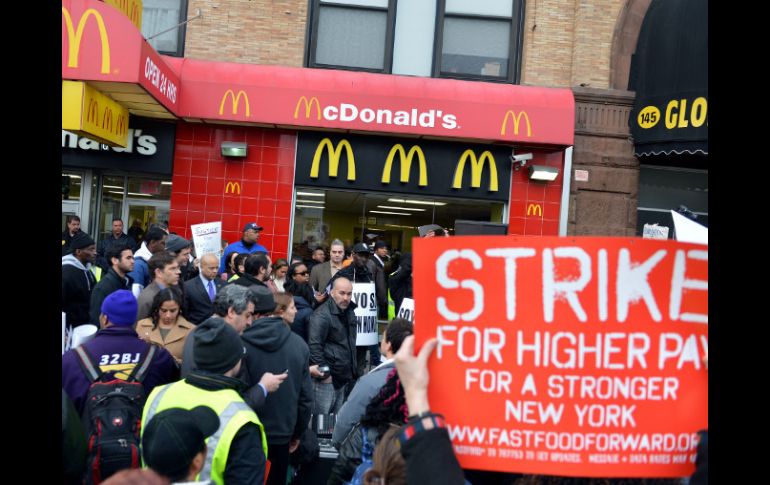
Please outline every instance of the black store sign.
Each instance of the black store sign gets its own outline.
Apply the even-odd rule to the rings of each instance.
[[[510,148],[504,146],[441,142],[413,139],[335,134],[316,132],[300,132],[298,136],[297,167],[295,181],[296,185],[353,190],[371,191],[430,196],[501,201],[508,202],[511,175]]]
[[[110,147],[93,140],[62,130],[62,166],[70,167],[121,170],[135,172],[151,173],[170,176],[172,171],[175,137],[176,122],[159,121],[130,116],[129,123],[128,144],[126,148]]]

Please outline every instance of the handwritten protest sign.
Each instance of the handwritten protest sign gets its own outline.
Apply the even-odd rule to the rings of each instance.
[[[375,288],[375,284],[372,282],[368,283],[354,283],[352,300],[357,306],[354,311],[357,322],[357,331],[356,346],[367,346],[379,343],[378,336],[377,308]]]
[[[692,474],[698,430],[708,428],[708,376],[701,360],[708,350],[708,246],[671,241],[615,238],[520,238],[489,236],[471,236],[414,240],[414,300],[422,324],[414,327],[418,346],[434,336],[440,341],[429,363],[431,409],[444,414],[458,459],[463,467],[550,475],[622,477],[674,477]]]
[[[192,232],[196,255],[199,258],[206,254],[213,253],[220,257],[222,252],[221,243],[221,238],[222,234],[221,227],[221,221],[213,222],[191,225]]]

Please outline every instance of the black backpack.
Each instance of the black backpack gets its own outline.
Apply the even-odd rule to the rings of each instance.
[[[149,345],[146,354],[134,368],[127,380],[117,379],[107,380],[97,363],[82,346],[75,348],[81,365],[91,384],[85,402],[82,422],[86,430],[88,448],[86,484],[98,484],[119,470],[140,467],[140,435],[142,412],[146,397],[141,381],[147,372],[157,349],[156,345]]]

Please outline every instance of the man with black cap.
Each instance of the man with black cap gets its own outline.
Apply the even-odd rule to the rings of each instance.
[[[173,408],[192,409],[203,405],[214,411],[220,418],[220,427],[206,442],[211,448],[198,476],[200,481],[210,480],[218,484],[244,484],[263,485],[266,470],[267,442],[262,423],[256,414],[242,398],[240,394],[244,389],[244,382],[236,378],[240,371],[242,358],[245,354],[243,343],[237,332],[220,317],[212,317],[197,326],[193,339],[195,369],[183,380],[154,389],[146,401],[142,418],[143,436],[147,431],[146,425],[160,412]]]
[[[137,300],[129,290],[117,290],[105,298],[102,304],[100,319],[100,329],[93,338],[83,345],[88,354],[99,363],[100,371],[119,379],[127,379],[133,370],[143,359],[149,348],[149,344],[140,339],[133,328],[137,312]],[[85,400],[91,383],[84,372],[74,349],[62,354],[62,387],[73,402],[78,413],[82,414]],[[158,348],[142,381],[146,393],[150,392],[155,386],[168,383],[179,378],[178,368],[174,359],[168,351]]]
[[[145,465],[173,482],[194,482],[204,466],[208,454],[206,439],[213,435],[219,427],[221,421],[211,408],[204,406],[199,406],[189,410],[181,408],[171,408],[156,414],[149,422],[142,435],[142,456]]]
[[[182,282],[186,281],[192,277],[191,275],[197,275],[197,272],[192,264],[190,264],[190,255],[192,251],[192,242],[176,234],[172,234],[168,236],[166,243],[165,250],[173,254],[180,269],[180,288]]]
[[[225,248],[220,262],[219,273],[226,272],[226,265],[229,254],[233,252],[251,254],[258,252],[263,252],[267,254],[270,253],[266,248],[258,243],[259,237],[263,227],[253,222],[245,225],[243,229],[243,235],[241,240],[231,244]]]
[[[80,231],[75,233],[70,242],[71,253],[62,257],[62,267],[61,271],[62,283],[62,293],[61,308],[66,314],[66,324],[73,327],[89,323],[90,315],[89,315],[91,295],[93,289],[96,284],[96,278],[90,269],[96,257],[96,246],[94,240],[86,233]]]

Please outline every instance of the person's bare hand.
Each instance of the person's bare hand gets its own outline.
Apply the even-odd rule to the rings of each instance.
[[[268,392],[269,393],[275,392],[279,387],[282,382],[288,377],[288,373],[276,374],[265,372],[262,376],[259,383],[263,385]]]
[[[289,445],[289,453],[291,453],[295,452],[298,447],[299,447],[300,441],[299,439],[291,439]]]
[[[437,344],[437,339],[433,338],[426,341],[418,354],[414,355],[414,336],[410,335],[404,340],[394,359],[400,381],[405,390],[407,402],[410,414],[418,414],[429,409],[427,394],[429,375],[426,363]]]

